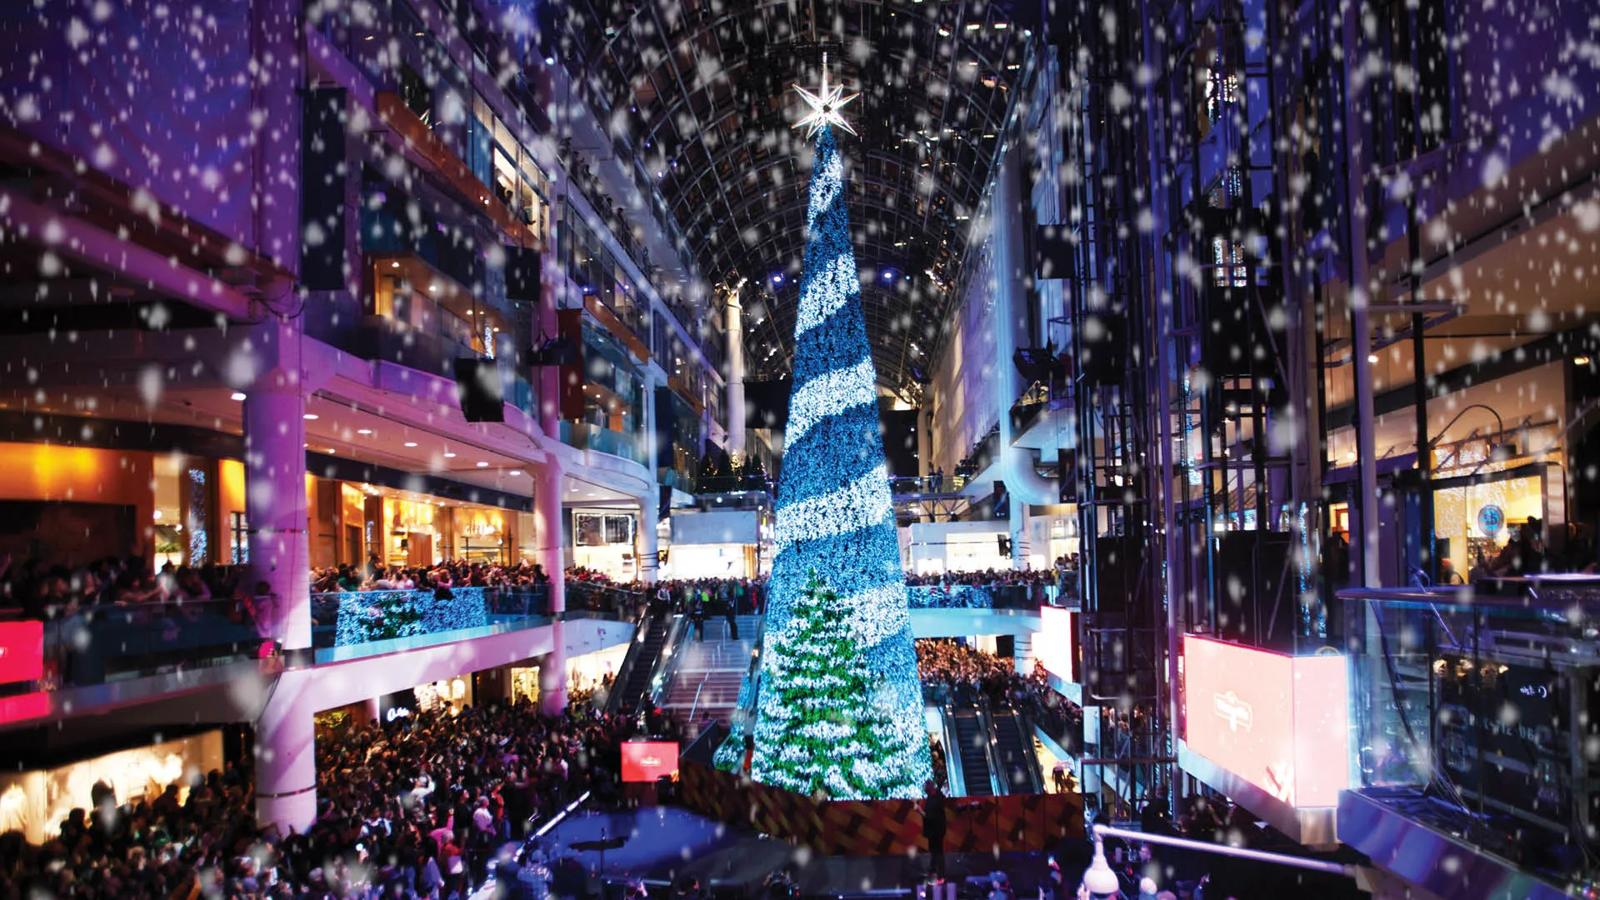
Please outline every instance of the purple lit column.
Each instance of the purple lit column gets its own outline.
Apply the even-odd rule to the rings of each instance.
[[[256,756],[256,813],[259,824],[276,824],[281,833],[304,832],[315,821],[317,800],[314,746],[314,723],[312,715],[293,702],[269,703],[257,723]]]
[[[540,663],[540,710],[547,715],[557,715],[565,709],[567,701],[567,682],[564,625],[559,616],[565,611],[563,528],[561,505],[564,473],[560,462],[552,452],[544,464],[535,469],[535,527],[537,531],[539,562],[549,577],[549,608],[557,618],[552,627],[552,649]]]
[[[639,431],[643,434],[645,466],[648,471],[648,487],[644,495],[639,497],[640,511],[636,548],[639,559],[637,568],[639,580],[646,583],[657,582],[659,574],[658,553],[659,499],[658,468],[659,440],[655,429],[656,415],[655,398],[657,383],[653,372],[647,368],[643,376],[643,424]]]
[[[276,638],[287,651],[311,647],[305,451],[305,390],[299,377],[298,342],[290,327],[268,324],[257,329],[275,364],[257,379],[244,400],[246,499],[252,586],[265,582],[273,601],[262,609],[260,627],[264,636]]]

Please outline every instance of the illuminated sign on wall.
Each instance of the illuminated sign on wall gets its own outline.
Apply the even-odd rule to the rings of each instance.
[[[1035,657],[1050,673],[1068,682],[1076,682],[1076,650],[1075,641],[1076,613],[1071,610],[1044,605],[1040,610],[1040,629],[1033,637],[1033,649]]]
[[[1188,634],[1184,638],[1184,702],[1187,749],[1263,789],[1281,801],[1297,807],[1336,806],[1339,791],[1348,787],[1349,699],[1346,660],[1343,656],[1293,657]]]
[[[679,746],[676,742],[642,742],[630,741],[621,744],[622,758],[622,777],[624,782],[654,783],[661,775],[676,777],[678,770]]]
[[[0,684],[39,680],[43,675],[43,623],[39,621],[0,622]]]

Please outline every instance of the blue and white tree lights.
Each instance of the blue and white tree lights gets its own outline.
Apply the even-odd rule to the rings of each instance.
[[[841,160],[832,128],[825,121],[819,129],[807,213],[808,235],[795,338],[794,379],[776,511],[775,545],[762,672],[754,729],[753,777],[758,781],[808,793],[819,790],[836,799],[916,796],[931,770],[921,694],[879,422],[875,376],[861,308],[859,278],[850,241]],[[831,735],[841,740],[796,740],[796,735]],[[831,660],[833,669],[818,666],[820,659]]]

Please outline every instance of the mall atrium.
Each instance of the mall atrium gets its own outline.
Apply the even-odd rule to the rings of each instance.
[[[0,898],[471,898],[1550,898],[1600,895],[1600,18],[1589,0],[441,0],[20,0],[0,6]]]

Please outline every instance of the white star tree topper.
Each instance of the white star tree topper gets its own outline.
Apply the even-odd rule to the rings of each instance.
[[[807,139],[812,138],[826,126],[835,125],[853,135],[857,134],[843,117],[841,110],[844,105],[859,97],[859,93],[843,96],[843,86],[830,86],[828,78],[827,55],[823,54],[822,81],[819,91],[814,93],[796,84],[792,86],[810,108],[810,112],[792,126],[808,128]]]

